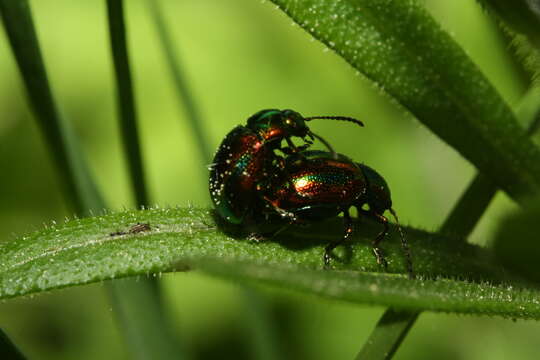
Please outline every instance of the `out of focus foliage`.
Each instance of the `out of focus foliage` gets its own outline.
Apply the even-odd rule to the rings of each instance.
[[[262,107],[293,108],[306,115],[337,114],[357,117],[367,124],[351,137],[351,128],[315,122],[312,127],[336,145],[337,150],[378,169],[391,186],[395,207],[404,223],[433,230],[444,218],[473,173],[472,167],[415,121],[343,61],[311,38],[271,5],[249,0],[231,2],[195,0],[163,3],[196,100],[203,112],[205,130],[213,146],[218,145],[225,133]],[[31,4],[50,79],[63,114],[74,125],[99,184],[114,210],[132,206],[118,135],[112,69],[109,52],[104,1],[85,2],[34,0]],[[208,205],[206,165],[199,157],[182,109],[176,101],[173,86],[143,0],[127,2],[129,38],[145,162],[153,200],[160,205]],[[21,81],[3,32],[0,38],[0,138],[0,241],[7,241],[73,215],[64,207],[53,166],[30,114]],[[101,285],[93,285],[0,304],[0,324],[30,358],[63,359],[127,358]],[[166,303],[174,310],[175,330],[190,350],[201,358],[224,357],[251,358],[249,319],[241,287],[197,273],[181,273],[162,277]],[[292,358],[352,358],[383,309],[332,302],[264,288],[270,313],[275,316],[281,349]],[[530,322],[512,323],[495,318],[457,318],[453,316],[425,314],[400,351],[399,359],[430,358],[435,351],[441,357],[469,359],[534,358],[538,353],[534,343],[540,334],[540,325]],[[509,53],[505,37],[474,1],[425,1],[430,11],[471,57],[510,105],[516,105],[527,85],[520,66]],[[473,241],[489,238],[498,219],[516,206],[500,194],[473,236]]]

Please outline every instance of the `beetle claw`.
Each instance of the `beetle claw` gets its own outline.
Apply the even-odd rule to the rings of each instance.
[[[260,243],[266,240],[267,239],[264,235],[256,233],[250,233],[247,238],[248,240],[256,243]]]
[[[330,253],[330,252],[325,249],[325,251],[323,257],[324,266],[323,267],[324,270],[329,270],[330,268],[330,261],[332,257]]]
[[[382,265],[385,271],[387,270],[388,264],[385,258],[381,249],[377,247],[373,247],[373,252],[376,258],[377,263],[380,265]]]
[[[276,212],[282,217],[282,218],[287,219],[292,222],[296,222],[297,220],[297,218],[295,214],[282,209],[277,207],[275,207]]]

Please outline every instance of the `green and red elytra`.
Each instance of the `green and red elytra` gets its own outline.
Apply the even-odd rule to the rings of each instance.
[[[284,158],[275,152],[280,151],[284,156],[296,153],[309,147],[314,139],[318,139],[333,153],[331,146],[323,139],[315,134],[307,127],[306,122],[316,119],[327,119],[348,121],[363,126],[360,121],[348,117],[338,116],[328,116],[304,117],[297,112],[289,110],[266,109],[258,112],[250,117],[245,126],[239,125],[229,132],[217,150],[213,162],[210,166],[209,187],[210,195],[218,215],[227,222],[233,224],[243,224],[247,221],[252,221],[251,214],[259,213],[256,208],[260,202],[261,189],[266,188],[273,178],[280,173]],[[297,147],[292,141],[293,136],[302,139],[304,143]],[[286,141],[286,146],[282,147],[282,141]]]
[[[316,222],[331,218],[343,213],[345,233],[340,239],[327,245],[324,254],[324,263],[328,267],[331,257],[331,251],[349,238],[353,231],[353,224],[349,211],[351,207],[357,208],[358,214],[372,219],[383,225],[383,229],[372,242],[374,254],[378,263],[386,268],[387,264],[379,245],[388,233],[388,220],[383,214],[387,209],[398,220],[392,205],[390,190],[384,178],[373,169],[363,164],[356,163],[342,154],[337,154],[321,151],[303,151],[287,158],[284,167],[278,178],[274,178],[272,186],[265,191],[265,199],[268,204],[264,210],[270,214],[278,214],[290,223],[303,223]],[[413,269],[408,244],[398,223],[403,248],[407,263],[407,272],[413,278]],[[362,207],[368,206],[367,210]]]

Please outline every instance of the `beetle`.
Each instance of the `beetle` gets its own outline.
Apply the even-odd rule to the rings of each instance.
[[[363,126],[362,122],[352,118],[341,116],[322,116],[304,117],[294,110],[264,109],[249,117],[245,126],[239,125],[227,134],[218,149],[210,166],[209,187],[210,195],[218,215],[228,223],[239,225],[249,221],[254,222],[252,215],[258,213],[254,207],[260,197],[261,189],[266,188],[271,178],[282,172],[284,160],[283,156],[277,154],[278,149],[284,156],[297,153],[308,148],[315,139],[319,140],[334,154],[332,147],[322,138],[313,133],[307,126],[306,122],[316,119],[327,119],[348,121]],[[292,141],[293,136],[302,139],[305,143],[297,147]],[[287,143],[286,147],[281,147],[283,139]]]
[[[266,191],[264,195],[267,205],[264,211],[280,215],[292,224],[300,224],[320,221],[337,216],[339,213],[343,213],[344,227],[344,235],[337,241],[332,242],[325,247],[323,259],[325,266],[329,267],[332,250],[346,241],[353,234],[353,224],[349,211],[351,207],[355,207],[360,215],[370,218],[383,225],[383,229],[372,242],[373,250],[377,263],[386,268],[387,262],[378,244],[387,236],[389,228],[388,220],[383,214],[388,210],[394,217],[397,223],[401,238],[401,243],[406,258],[408,275],[413,278],[413,270],[409,247],[399,223],[397,215],[393,209],[390,190],[388,184],[380,174],[369,166],[355,162],[346,156],[341,154],[335,155],[329,152],[308,150],[289,156],[286,160],[284,170],[280,175]]]

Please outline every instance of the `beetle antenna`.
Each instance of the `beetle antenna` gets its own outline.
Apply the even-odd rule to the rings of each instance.
[[[400,225],[398,217],[395,211],[391,208],[389,210],[396,222],[401,239],[401,243],[402,247],[406,260],[407,265],[407,269],[409,276],[412,280],[415,276],[413,271],[413,267],[411,257],[411,253],[409,247],[408,242],[407,242],[402,229]]]
[[[306,121],[310,121],[316,119],[325,119],[338,120],[352,122],[359,125],[359,126],[363,127],[365,125],[361,121],[350,117],[340,116],[314,116],[310,117],[307,117],[303,119]]]
[[[337,160],[338,159],[338,155],[337,154],[330,144],[323,138],[310,131],[309,134],[313,137],[317,139],[323,143],[328,149],[332,154],[333,158]]]

